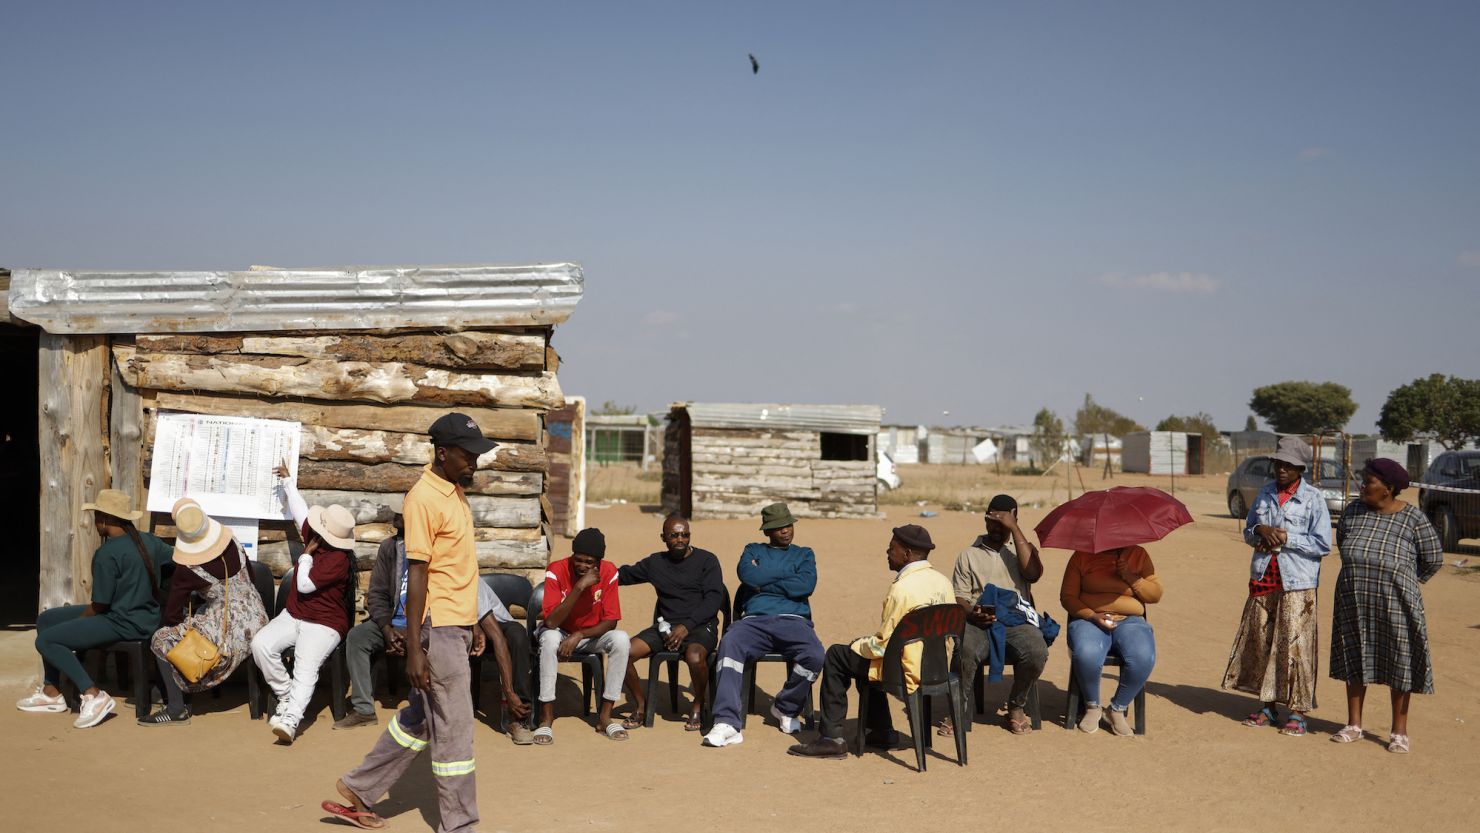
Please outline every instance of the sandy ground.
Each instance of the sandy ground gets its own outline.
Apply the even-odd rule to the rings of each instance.
[[[1413,754],[1389,755],[1378,741],[1336,746],[1326,739],[1345,719],[1339,685],[1323,678],[1311,736],[1297,739],[1238,725],[1252,701],[1218,689],[1245,590],[1248,558],[1234,522],[1221,513],[1221,477],[1178,481],[1198,523],[1150,547],[1167,592],[1153,613],[1160,659],[1149,688],[1149,735],[1131,739],[1061,730],[1068,657],[1062,641],[1053,648],[1043,684],[1045,729],[1023,738],[980,720],[970,738],[970,767],[934,755],[927,774],[915,774],[910,751],[812,762],[785,755],[790,739],[753,717],[741,746],[707,750],[669,714],[624,744],[603,740],[578,718],[576,683],[564,679],[553,748],[515,748],[486,721],[475,729],[483,831],[660,830],[877,830],[964,822],[1022,829],[1271,830],[1475,830],[1480,698],[1480,582],[1448,566],[1424,588],[1437,671],[1437,695],[1415,698],[1410,719]],[[249,721],[238,685],[184,727],[147,729],[133,724],[131,709],[90,731],[73,730],[68,717],[0,710],[5,830],[145,830],[182,813],[191,829],[276,831],[325,829],[319,801],[331,797],[334,778],[361,758],[375,740],[376,729],[334,731],[321,694],[300,741],[288,748],[275,745],[265,723]],[[813,603],[824,644],[871,631],[890,577],[883,554],[891,526],[917,519],[917,507],[889,507],[887,521],[803,521],[796,539],[818,552],[820,581]],[[657,548],[658,521],[631,504],[590,511],[589,522],[606,530],[611,558],[625,563]],[[428,766],[420,761],[381,807],[397,831],[434,829],[437,805]],[[29,631],[0,632],[0,689],[7,698],[23,696],[38,672]],[[733,563],[743,543],[759,538],[753,521],[697,522],[695,544],[719,553],[733,587]],[[981,526],[975,513],[944,512],[923,522],[942,546],[933,563],[944,572]],[[1058,616],[1057,586],[1068,552],[1046,550],[1047,572],[1038,601]],[[623,593],[628,629],[635,632],[650,618],[652,593],[634,589]],[[1365,725],[1385,739],[1389,722],[1386,690],[1377,689]],[[1335,558],[1324,572],[1321,637],[1327,644]],[[761,688],[774,692],[780,671],[763,665]],[[1041,519],[1046,508],[1024,510],[1027,527]]]

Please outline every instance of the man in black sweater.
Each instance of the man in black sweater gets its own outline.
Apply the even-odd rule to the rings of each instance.
[[[620,585],[651,583],[657,595],[653,625],[632,637],[625,687],[634,708],[633,716],[623,723],[629,728],[641,726],[646,694],[636,668],[638,660],[663,650],[681,652],[690,672],[693,698],[684,727],[688,732],[701,729],[701,706],[704,701],[709,678],[708,661],[718,642],[718,614],[723,603],[724,589],[721,567],[714,553],[692,547],[689,521],[678,514],[664,520],[661,537],[666,549],[648,556],[637,563],[620,567],[618,575]]]

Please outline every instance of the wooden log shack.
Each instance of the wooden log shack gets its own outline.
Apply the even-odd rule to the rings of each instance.
[[[560,359],[551,344],[554,328],[568,318],[583,295],[584,277],[578,264],[558,264],[330,269],[259,268],[238,272],[93,272],[44,269],[0,271],[10,321],[0,321],[0,360],[23,361],[29,344],[36,373],[34,420],[40,491],[36,601],[40,609],[88,600],[91,556],[100,541],[82,504],[104,488],[122,488],[144,504],[160,416],[173,413],[272,419],[299,423],[298,485],[310,503],[342,503],[358,516],[360,566],[369,568],[379,541],[392,534],[391,497],[406,492],[433,457],[427,429],[441,415],[454,410],[470,415],[497,447],[483,457],[468,496],[474,515],[480,569],[541,571],[549,559],[550,535],[567,532],[568,517],[552,517],[548,415],[567,406],[556,373]],[[286,521],[261,521],[257,556],[280,574],[290,565],[296,536]],[[157,512],[139,524],[169,539],[173,534],[169,514]],[[562,509],[567,510],[571,448],[560,447]]]
[[[795,516],[812,518],[879,517],[876,441],[883,409],[873,405],[717,404],[684,402],[671,405],[665,430],[662,495],[664,512],[679,512],[694,519],[752,517],[770,502],[785,501]]]

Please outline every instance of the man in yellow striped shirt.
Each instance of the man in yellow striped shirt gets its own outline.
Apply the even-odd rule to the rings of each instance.
[[[890,637],[904,615],[920,607],[954,603],[951,580],[932,568],[927,559],[934,545],[927,530],[912,524],[895,528],[886,553],[889,566],[897,574],[884,601],[881,623],[875,634],[855,640],[850,644],[834,644],[827,650],[821,687],[821,735],[810,743],[793,745],[788,754],[806,757],[842,758],[847,756],[847,745],[841,736],[848,705],[847,692],[856,680],[878,681],[881,677],[883,659]],[[892,747],[896,741],[886,695],[877,689],[868,688],[866,746]],[[901,656],[907,691],[918,686],[921,645],[908,645]]]

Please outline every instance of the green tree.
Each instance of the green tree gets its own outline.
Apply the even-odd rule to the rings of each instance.
[[[1111,435],[1120,436],[1145,429],[1132,419],[1094,401],[1091,394],[1086,393],[1083,404],[1074,416],[1074,428],[1077,435],[1091,437],[1090,447],[1092,455],[1093,435],[1103,435],[1107,449],[1104,469],[1101,477],[1112,477],[1111,457],[1108,450]]]
[[[1249,405],[1252,411],[1279,433],[1310,434],[1343,428],[1357,409],[1348,387],[1332,382],[1317,383],[1304,381],[1287,381],[1254,389]]]
[[[1435,374],[1396,388],[1391,392],[1382,408],[1377,424],[1383,438],[1393,442],[1407,442],[1418,436],[1433,436],[1447,449],[1461,448],[1467,441],[1480,439],[1480,381]]]
[[[620,404],[612,400],[607,400],[598,408],[592,413],[595,415],[630,415],[635,414],[637,410],[635,406]]]
[[[1244,427],[1244,431],[1249,432],[1257,431],[1257,423],[1254,415],[1250,414],[1247,418]]]
[[[1029,442],[1040,466],[1044,468],[1058,460],[1064,451],[1064,426],[1062,420],[1049,409],[1045,407],[1036,414],[1034,420],[1034,435]]]
[[[1160,421],[1153,430],[1192,433],[1201,434],[1204,454],[1208,454],[1220,446],[1222,438],[1214,423],[1213,418],[1204,411],[1190,416],[1170,416]]]

